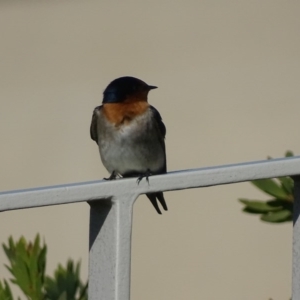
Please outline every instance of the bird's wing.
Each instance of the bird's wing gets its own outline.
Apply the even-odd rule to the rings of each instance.
[[[97,112],[101,110],[102,108],[102,106],[99,106],[94,109],[91,124],[90,129],[90,133],[91,139],[95,141],[98,145],[99,144],[98,137],[98,129],[97,131],[98,123],[98,116]]]
[[[165,141],[164,141],[166,134],[166,128],[162,120],[160,113],[152,106],[150,106],[151,112],[152,110],[153,117],[157,125],[158,130],[161,135],[161,137],[160,141],[164,151],[164,158],[165,162],[163,167],[161,171],[161,173],[166,173],[167,171],[166,162],[166,158]]]
[[[154,119],[156,122],[158,126],[159,131],[161,134],[163,139],[165,138],[166,132],[166,128],[163,122],[160,114],[154,107],[150,105],[150,108],[153,114]]]

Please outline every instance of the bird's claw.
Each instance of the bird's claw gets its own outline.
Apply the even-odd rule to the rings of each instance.
[[[115,180],[117,176],[117,175],[115,171],[113,171],[110,176],[111,177],[105,178],[103,179],[105,180]]]
[[[146,180],[148,183],[149,186],[149,176],[153,175],[152,174],[149,169],[145,172],[146,173],[140,174],[140,175],[137,179],[137,184],[139,184],[143,178],[146,178]]]

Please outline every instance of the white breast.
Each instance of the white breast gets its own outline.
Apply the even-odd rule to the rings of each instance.
[[[98,123],[99,145],[100,156],[105,167],[111,173],[114,171],[122,175],[123,174],[130,172],[144,173],[149,170],[153,173],[160,172],[165,163],[164,142],[153,120],[151,110],[149,112],[137,117],[129,123],[117,127],[107,122],[104,116],[99,117],[103,120]]]

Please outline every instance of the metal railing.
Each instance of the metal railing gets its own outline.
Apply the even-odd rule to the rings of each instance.
[[[90,300],[130,300],[131,237],[132,217],[133,205],[137,197],[141,194],[163,191],[169,191],[218,185],[285,176],[293,176],[295,183],[294,225],[293,234],[293,277],[292,284],[293,300],[300,300],[300,222],[298,218],[300,211],[300,176],[300,156],[294,157],[203,168],[173,172],[164,175],[150,176],[150,185],[143,179],[138,185],[136,178],[108,181],[98,181],[14,191],[0,193],[0,211],[73,203],[87,201],[90,205],[90,242],[89,265],[89,285],[88,294]]]

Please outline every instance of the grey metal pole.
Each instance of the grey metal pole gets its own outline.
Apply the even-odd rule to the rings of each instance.
[[[91,300],[130,300],[130,278],[131,256],[131,240],[132,218],[132,210],[135,199],[131,199],[124,195],[124,198],[120,198],[112,200],[102,200],[89,202],[91,207],[90,212],[90,243],[89,266],[89,279],[88,298]]]
[[[293,220],[293,256],[292,287],[292,299],[295,300],[300,300],[300,217],[299,219],[300,211],[300,176],[295,176],[293,177],[294,183],[294,197]]]

